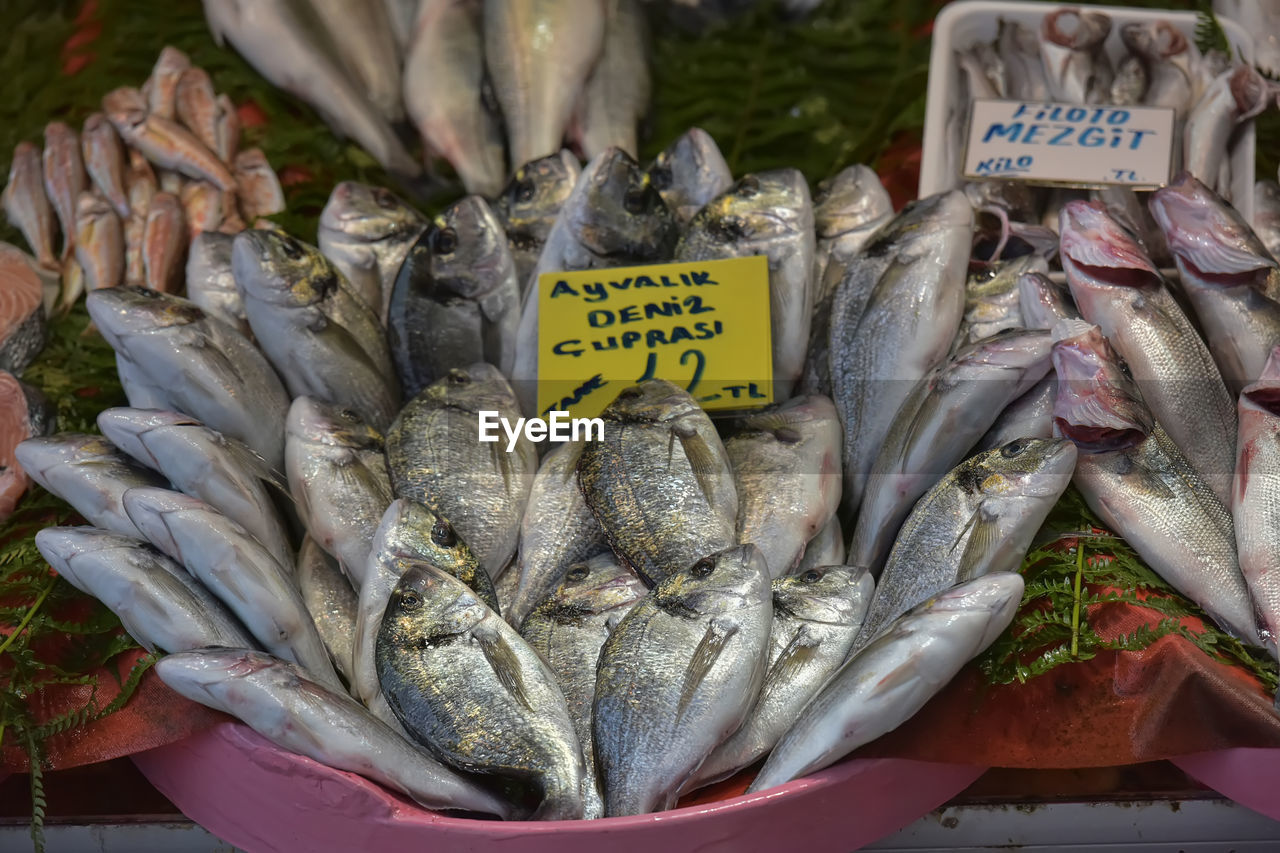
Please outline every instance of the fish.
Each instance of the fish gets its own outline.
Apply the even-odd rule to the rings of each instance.
[[[497,597],[491,582],[475,554],[459,536],[448,521],[419,503],[399,497],[389,505],[379,521],[371,541],[364,576],[359,585],[353,646],[353,693],[372,706],[381,694],[375,657],[377,637],[392,593],[403,574],[419,562],[429,563],[434,569],[456,578],[470,588],[487,607],[497,611]]]
[[[601,648],[592,717],[593,743],[607,817],[641,814],[671,809],[680,790],[712,751],[745,721],[765,679],[773,609],[768,567],[756,546],[746,544],[713,551],[664,578],[622,619]]]
[[[1237,430],[1235,406],[1211,354],[1167,288],[1157,269],[1100,204],[1073,200],[1062,210],[1061,259],[1074,300],[1085,320],[1098,326],[1132,371],[1155,418],[1222,502],[1230,499],[1230,481],[1234,463],[1234,438]]]
[[[180,288],[189,240],[184,211],[181,200],[168,192],[158,192],[152,199],[146,216],[143,234],[142,253],[144,268],[144,283],[147,288],[172,294]]]
[[[1142,104],[1151,81],[1144,58],[1128,52],[1115,67],[1115,75],[1109,91],[1109,103],[1122,106],[1134,106]]]
[[[1276,495],[1280,493],[1280,394],[1280,346],[1272,351],[1256,380],[1244,388],[1238,400],[1239,428],[1236,471],[1231,505],[1240,569],[1246,581],[1258,620],[1258,633],[1273,657],[1280,657],[1280,594],[1274,538],[1278,519]]]
[[[776,578],[772,583],[773,620],[770,634],[767,669],[760,694],[742,726],[714,750],[685,787],[689,791],[727,777],[768,754],[828,678],[842,664],[852,647],[873,595],[874,581],[866,568],[835,565]]]
[[[581,171],[577,158],[566,149],[523,165],[516,169],[511,179],[493,204],[493,210],[503,225],[523,289],[527,289],[530,278],[561,208],[574,189]]]
[[[731,466],[738,500],[737,543],[757,545],[765,559],[772,579],[793,571],[805,553],[807,544],[835,514],[839,505],[842,480],[841,455],[842,428],[833,403],[824,396],[802,396],[742,419],[740,430],[723,443]]]
[[[336,562],[309,536],[305,536],[299,548],[294,576],[304,602],[339,674],[350,684],[353,677],[353,645],[356,625],[357,595],[349,581]]]
[[[62,578],[80,591],[97,598],[120,619],[128,634],[150,651],[170,654],[213,645],[241,648],[253,647],[253,640],[223,604],[178,564],[139,538],[86,526],[80,527],[48,527],[37,532],[34,539],[37,549]]]
[[[863,164],[853,164],[819,183],[813,196],[816,243],[815,280],[817,287],[814,294],[815,316],[819,305],[829,305],[829,296],[842,277],[847,267],[876,233],[893,215],[893,204],[875,172]]]
[[[604,36],[602,52],[583,87],[577,110],[578,134],[584,155],[589,159],[612,146],[638,158],[637,125],[648,109],[651,89],[647,51],[648,33],[647,19],[639,0],[604,0]]]
[[[611,148],[588,163],[557,216],[535,268],[524,288],[524,300],[517,338],[516,357],[511,376],[524,413],[533,415],[536,405],[539,275],[546,272],[569,271],[655,262],[669,259],[678,237],[674,219],[645,174],[627,153]]]
[[[383,3],[375,2],[364,5],[358,15],[352,15],[348,0],[309,0],[306,4],[325,30],[333,49],[333,55],[341,64],[350,79],[379,113],[392,124],[400,121],[404,115],[401,93],[400,65],[401,51],[395,37],[388,11]]]
[[[213,318],[187,300],[143,288],[122,287],[91,292],[85,300],[90,316],[108,342],[134,369],[133,376],[162,391],[163,408],[184,412],[212,429],[245,443],[261,456],[273,470],[283,470],[284,422],[290,399],[276,374],[261,352],[234,329]],[[130,396],[131,406],[147,408]]]
[[[188,181],[180,188],[179,199],[184,212],[183,221],[186,227],[186,240],[187,244],[205,231],[218,231],[222,226],[224,219],[224,205],[228,195],[211,184],[201,181]]]
[[[1241,63],[1220,74],[1190,111],[1183,129],[1182,151],[1184,168],[1229,201],[1231,193],[1231,183],[1221,179],[1221,167],[1228,164],[1228,145],[1236,126],[1260,114],[1272,102],[1273,90],[1253,65]]]
[[[234,716],[275,745],[311,758],[333,768],[357,773],[404,794],[428,809],[462,809],[512,818],[511,806],[473,782],[432,759],[350,697],[328,685],[317,682],[310,674],[274,656],[250,649],[201,648],[167,656],[156,664],[156,673],[165,684],[183,697]]]
[[[602,413],[603,439],[586,442],[578,461],[577,476],[586,503],[596,517],[613,551],[651,587],[682,571],[706,554],[722,551],[737,542],[738,497],[729,458],[711,420],[686,391],[665,380],[652,379],[624,388]]]
[[[1146,563],[1179,592],[1199,605],[1224,629],[1251,643],[1259,642],[1253,607],[1239,564],[1231,513],[1188,460],[1144,401],[1144,392],[1102,331],[1084,320],[1063,320],[1055,330],[1054,365],[1060,381],[1054,411],[1055,433],[1073,441],[1081,449],[1073,482],[1105,526],[1123,537]]]
[[[861,254],[864,261],[852,266],[833,294],[827,350],[831,391],[844,427],[844,463],[843,510],[850,518],[862,499],[875,456],[885,439],[895,414],[915,383],[944,359],[962,318],[966,262],[969,254],[973,212],[964,194],[955,190],[926,198],[907,206],[892,222],[888,222]],[[810,342],[810,365],[821,356],[821,342]]]
[[[891,624],[877,639],[842,665],[808,703],[774,748],[747,791],[754,793],[770,789],[833,764],[858,747],[894,729],[913,716],[957,674],[964,664],[987,648],[1008,628],[1017,612],[1024,589],[1023,577],[1013,572],[999,572],[968,581],[930,597]]]
[[[236,185],[237,198],[245,218],[251,221],[260,217],[276,214],[286,209],[286,203],[278,177],[260,148],[250,148],[239,151],[234,158],[233,169]]]
[[[444,763],[467,771],[525,783],[536,789],[540,802],[529,818],[536,820],[571,820],[583,817],[586,781],[583,757],[564,698],[550,669],[517,633],[460,581],[422,561],[405,572],[393,592],[377,636],[376,656],[378,677],[389,705],[410,735]]]
[[[403,79],[406,111],[429,149],[446,158],[457,173],[467,193],[490,197],[500,193],[506,176],[501,119],[489,105],[482,92],[485,74],[480,3],[454,0],[428,0],[419,6],[404,64]]]
[[[117,376],[131,408],[166,410],[171,407],[167,393],[157,385],[136,365],[123,355],[116,353]]]
[[[63,263],[59,290],[56,299],[56,307],[59,315],[64,315],[69,312],[85,291],[85,271],[75,256],[74,252]]]
[[[87,191],[81,193],[77,200],[75,253],[77,261],[84,270],[86,285],[90,289],[118,286],[123,281],[125,259],[123,230],[120,219],[110,204],[106,200]]]
[[[1031,272],[1048,273],[1048,262],[1036,255],[1027,255],[1005,261],[998,261],[983,269],[970,273],[965,283],[965,305],[959,331],[953,343],[953,352],[1004,331],[1024,328],[1018,282],[1022,275]]]
[[[999,56],[991,45],[977,42],[967,49],[956,50],[954,54],[956,62],[966,81],[971,100],[982,99],[1002,99],[1005,95],[1004,70]]]
[[[540,599],[523,623],[520,633],[532,649],[547,663],[563,694],[584,756],[587,779],[586,819],[603,817],[603,804],[598,785],[592,741],[592,710],[596,685],[596,664],[602,647],[613,629],[647,593],[647,589],[635,574],[619,564],[612,554],[602,553],[569,567],[552,591]]]
[[[191,67],[182,71],[178,78],[174,95],[174,115],[209,150],[219,156],[218,122],[219,112],[216,93],[208,73],[200,67]]]
[[[128,165],[125,178],[131,217],[145,218],[154,197],[158,190],[157,178],[147,159],[139,152],[133,149],[128,150]]]
[[[270,83],[309,104],[338,135],[351,138],[391,173],[410,179],[421,173],[421,167],[400,142],[387,120],[368,99],[365,92],[349,79],[337,61],[318,48],[310,36],[309,29],[289,0],[205,0],[204,9],[210,32],[218,46],[228,42]]]
[[[476,441],[480,411],[496,412],[513,424],[520,418],[513,390],[501,373],[491,365],[479,363],[449,371],[407,403],[386,434],[386,450],[395,495],[418,501],[449,521],[462,540],[473,550],[491,579],[497,579],[516,553],[519,531],[537,466],[537,451],[525,433],[509,440],[495,434],[492,441]]]
[[[184,73],[192,67],[188,56],[180,50],[172,46],[165,46],[161,51],[151,74],[140,90],[146,99],[149,112],[172,121],[176,116],[177,94],[180,80]]]
[[[141,109],[132,95],[111,93],[104,100],[103,106],[107,117],[125,143],[138,151],[158,168],[172,171],[196,180],[206,180],[224,191],[236,188],[234,179],[227,166],[190,131],[173,120]]]
[[[1103,202],[1109,215],[1125,228],[1156,266],[1162,268],[1172,266],[1174,262],[1163,234],[1148,210],[1147,199],[1141,199],[1131,187],[1119,185],[1113,185],[1090,191],[1091,200]]]
[[[238,150],[241,125],[239,114],[235,105],[227,95],[220,94],[216,97],[217,115],[215,120],[216,144],[212,149],[219,159],[226,163],[233,163]]]
[[[383,0],[389,22],[394,36],[402,54],[407,54],[413,37],[415,17],[419,7],[419,0]]]
[[[646,170],[651,185],[657,190],[678,224],[682,229],[710,201],[728,191],[734,182],[732,172],[711,135],[701,128],[692,127],[677,138],[655,157]]]
[[[1181,285],[1207,338],[1209,349],[1229,390],[1237,392],[1260,376],[1274,346],[1280,343],[1280,266],[1237,210],[1189,173],[1183,172],[1149,198],[1151,210],[1173,253],[1180,275]]]
[[[1051,370],[1041,381],[1005,407],[992,425],[975,446],[974,452],[991,450],[1019,438],[1050,438],[1053,434],[1053,407],[1057,392],[1057,375]]]
[[[1253,201],[1253,220],[1251,224],[1254,232],[1263,243],[1274,259],[1280,252],[1280,184],[1273,180],[1263,180],[1255,183]]]
[[[1191,64],[1195,53],[1193,45],[1179,29],[1167,21],[1158,20],[1152,22],[1130,21],[1120,27],[1121,40],[1129,52],[1145,60],[1150,79],[1143,100],[1144,105],[1171,108],[1175,110],[1175,122],[1180,124],[1194,103]]]
[[[908,610],[954,585],[992,572],[1016,572],[1045,518],[1070,483],[1077,458],[1077,446],[1065,439],[1018,438],[996,449],[973,456],[956,466],[921,498],[904,523],[878,581],[875,595],[854,647],[857,651]]]
[[[0,433],[0,521],[7,520],[14,512],[21,498],[29,487],[31,479],[16,457],[16,446],[28,438],[51,434],[56,428],[56,409],[40,390],[20,380],[7,370],[0,370],[0,420],[4,421]]]
[[[385,325],[394,281],[410,248],[428,226],[428,221],[412,207],[387,189],[345,180],[335,185],[321,214],[318,229],[318,245],[321,251],[344,275],[363,300],[376,311]]]
[[[805,551],[793,574],[800,574],[810,569],[843,564],[846,556],[845,539],[838,515],[833,516],[806,545]]]
[[[1041,52],[1039,37],[1034,29],[1012,20],[999,18],[997,28],[996,49],[1005,69],[1005,77],[1008,97],[1015,100],[1045,102],[1051,100],[1050,89]]]
[[[55,121],[46,125],[44,132],[44,149],[42,153],[44,186],[58,218],[63,237],[61,258],[65,261],[73,251],[76,231],[75,214],[78,195],[89,188],[77,134],[65,122]],[[38,252],[39,246],[33,246]]]
[[[293,564],[281,565],[248,531],[199,499],[160,488],[134,488],[126,492],[122,501],[129,517],[151,544],[182,565],[234,613],[263,648],[304,668],[315,680],[340,690],[341,684],[293,579]]]
[[[105,116],[100,112],[95,112],[84,121],[80,138],[82,157],[87,173],[97,191],[107,200],[118,215],[123,219],[128,217],[131,210],[125,183],[125,157],[123,143]]]
[[[278,473],[269,469],[265,461],[246,445],[204,426],[199,421],[177,412],[118,407],[101,411],[95,420],[103,435],[135,461],[160,474],[179,491],[204,501],[246,529],[281,565],[291,566],[295,560],[288,526],[273,500],[283,487]]]
[[[1112,27],[1112,19],[1106,14],[1067,7],[1048,12],[1042,20],[1040,46],[1050,93],[1056,100],[1076,104],[1107,104],[1114,75],[1105,51],[1105,43]]]
[[[351,409],[377,430],[386,430],[399,407],[399,396],[384,335],[374,310],[364,303],[333,264],[316,249],[286,234],[251,228],[236,235],[232,247],[232,273],[243,295],[247,318],[260,347],[283,378],[291,396],[309,396]]]
[[[0,242],[0,370],[19,375],[31,364],[43,349],[48,339],[47,315],[44,303],[44,287],[37,269],[35,260],[10,244]]]
[[[1052,335],[1046,330],[1010,330],[988,337],[961,349],[953,358],[920,381],[899,410],[872,467],[866,493],[861,504],[848,555],[849,562],[878,572],[889,556],[899,530],[919,499],[965,458],[973,446],[994,423],[999,414],[1046,375],[1051,366]]]
[[[57,269],[60,263],[53,250],[56,220],[54,208],[45,192],[42,151],[30,142],[22,141],[15,146],[7,183],[0,197],[9,224],[18,228],[41,266],[50,269]]]
[[[511,161],[522,164],[558,151],[574,108],[586,82],[604,49],[606,16],[604,0],[485,0],[483,13],[484,53],[487,69],[507,127]]]
[[[502,607],[502,613],[509,623],[518,628],[533,608],[554,592],[571,567],[609,550],[603,531],[582,495],[576,476],[577,463],[584,448],[584,442],[565,442],[554,448],[543,458],[532,483],[527,506],[521,520],[517,558],[515,563],[502,577],[513,573],[518,579],[509,602]]]
[[[252,331],[249,326],[242,296],[236,284],[232,270],[231,259],[233,236],[216,232],[203,232],[193,239],[189,247],[185,275],[187,297],[209,315],[230,325],[248,339],[252,339]]]
[[[676,249],[675,260],[683,262],[765,255],[768,259],[773,372],[772,385],[775,401],[790,399],[792,386],[802,377],[813,309],[814,293],[813,281],[816,247],[813,209],[806,181],[797,169],[780,169],[744,176],[729,190],[706,205],[690,222]]]
[[[1056,283],[1042,272],[1029,272],[1018,277],[1019,303],[1024,327],[1030,329],[1052,329],[1060,320],[1068,318],[1079,319],[1079,313],[1075,306],[1069,290]]]
[[[168,193],[176,197],[181,195],[181,193],[188,180],[182,173],[168,168],[161,168],[157,170],[158,188],[158,192]]]
[[[354,412],[301,395],[291,403],[286,421],[285,468],[290,493],[312,540],[335,559],[357,592],[361,589],[367,575],[367,565],[374,533],[393,497],[384,449],[383,435],[363,421]]]

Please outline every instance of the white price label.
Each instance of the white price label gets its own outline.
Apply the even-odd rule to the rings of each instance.
[[[1154,189],[1169,182],[1175,129],[1173,108],[1123,107],[1104,105],[1079,105],[999,100],[976,100],[972,104],[964,165],[964,177],[975,179],[1012,179],[1038,184],[1088,187],[1115,184]]]

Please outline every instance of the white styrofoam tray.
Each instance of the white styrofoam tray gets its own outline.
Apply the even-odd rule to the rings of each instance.
[[[954,59],[954,52],[996,38],[1001,17],[1028,27],[1039,33],[1042,19],[1046,13],[1063,7],[1083,8],[1108,14],[1114,22],[1105,47],[1114,65],[1125,53],[1118,31],[1124,23],[1165,20],[1183,32],[1194,45],[1196,21],[1195,13],[1071,3],[1010,0],[955,0],[942,9],[934,23],[928,81],[921,168],[918,194],[921,198],[956,186],[962,182],[959,172],[963,154],[947,136],[948,113],[955,107],[964,112],[967,125],[968,104],[962,103],[961,72]],[[1255,176],[1255,132],[1251,122],[1240,133],[1232,155],[1232,201],[1249,222],[1252,218],[1252,199]],[[1235,54],[1251,63],[1253,59],[1253,40],[1235,21],[1218,18]]]

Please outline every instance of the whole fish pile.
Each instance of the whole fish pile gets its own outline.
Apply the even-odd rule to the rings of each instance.
[[[893,211],[874,173],[858,165],[811,189],[788,168],[733,178],[710,137],[693,129],[645,169],[615,146],[582,165],[566,150],[525,164],[496,203],[468,195],[429,219],[383,188],[339,184],[321,216],[318,246],[271,228],[252,228],[204,246],[220,298],[209,304],[134,285],[92,291],[87,309],[113,350],[131,407],[102,412],[99,435],[33,436],[14,452],[28,475],[69,502],[92,526],[42,530],[36,545],[69,582],[104,601],[143,645],[166,654],[157,671],[180,694],[233,714],[278,745],[381,782],[431,807],[523,820],[597,818],[669,810],[682,795],[764,761],[752,788],[760,791],[823,768],[906,721],[1011,624],[1022,597],[1021,561],[1069,483],[1158,573],[1240,639],[1276,650],[1274,435],[1280,434],[1278,263],[1224,198],[1187,173],[1152,195],[1150,217],[1181,272],[1178,300],[1137,238],[1101,202],[1069,201],[1060,212],[1061,232],[985,228],[982,198],[950,190]],[[514,423],[532,412],[538,272],[757,254],[768,257],[775,404],[713,420],[685,389],[657,377],[618,389],[594,433],[541,452],[523,431],[485,442],[477,431],[483,411]]]
[[[0,198],[8,221],[22,233],[34,258],[2,245],[6,276],[18,276],[24,258],[44,282],[43,312],[68,311],[84,291],[129,284],[169,292],[181,291],[185,280],[196,279],[188,292],[199,305],[212,306],[218,301],[218,284],[206,284],[213,244],[240,231],[259,217],[283,211],[285,202],[278,178],[260,149],[240,149],[240,124],[234,103],[215,91],[209,75],[174,47],[165,47],[141,89],[122,87],[103,96],[101,110],[86,117],[79,132],[60,120],[46,126],[43,150],[26,140],[15,147],[7,183]],[[17,326],[34,309],[15,306],[4,315],[15,324],[2,333],[0,348],[14,347],[14,336],[31,332]],[[60,249],[54,249],[60,231]]]
[[[271,83],[309,103],[338,135],[355,140],[391,173],[411,178],[421,171],[398,132],[406,118],[421,139],[427,162],[437,156],[448,160],[468,193],[493,198],[518,166],[556,153],[567,140],[589,159],[613,145],[637,157],[637,125],[648,110],[650,90],[646,15],[640,0],[370,0],[355,14],[342,0],[204,0],[205,13],[215,40],[228,42]]]

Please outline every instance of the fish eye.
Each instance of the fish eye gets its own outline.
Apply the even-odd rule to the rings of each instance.
[[[534,198],[535,192],[534,182],[527,178],[521,178],[514,181],[511,190],[511,196],[516,202],[525,203],[529,202]]]
[[[406,590],[400,594],[400,605],[403,610],[412,611],[419,609],[423,603],[423,599],[418,593],[412,590]]]
[[[718,232],[721,238],[727,242],[738,240],[745,236],[745,228],[743,223],[738,217],[728,216],[713,221],[713,229]]]
[[[695,577],[705,577],[711,574],[715,567],[716,563],[713,558],[707,557],[699,560],[690,569],[691,574]]]
[[[745,198],[749,198],[753,197],[759,193],[760,187],[758,179],[754,176],[746,176],[739,181],[736,192],[739,197]]]
[[[293,260],[297,260],[303,257],[304,252],[301,246],[294,240],[290,239],[281,240],[281,250],[286,257]]]
[[[640,214],[646,211],[647,205],[647,195],[644,187],[633,187],[629,189],[624,197],[624,207],[626,211],[632,214]]]
[[[651,185],[658,191],[669,189],[673,182],[673,176],[670,168],[665,166],[655,166],[650,170],[649,175]]]
[[[1010,441],[1001,447],[1001,455],[1005,458],[1013,458],[1021,454],[1029,447],[1031,443],[1030,439],[1021,438]]]
[[[383,188],[377,188],[373,194],[373,198],[375,202],[380,208],[387,209],[391,209],[395,207],[395,197],[387,190]]]
[[[800,575],[801,582],[807,584],[812,584],[818,582],[823,576],[823,572],[817,570],[811,569]]]
[[[566,575],[566,579],[571,582],[577,582],[585,579],[589,573],[589,568],[585,565],[577,565],[570,569]]]
[[[457,248],[457,236],[455,231],[450,228],[443,228],[434,232],[432,238],[432,249],[435,254],[452,254]]]
[[[471,381],[469,375],[460,369],[452,369],[447,375],[447,383],[459,386],[468,384]]]
[[[342,408],[337,411],[337,415],[343,419],[348,421],[355,422],[359,420],[359,415],[353,410],[349,408]]]
[[[450,524],[442,519],[436,521],[431,530],[431,541],[438,546],[445,547],[454,547],[457,543],[457,538],[453,529]]]
[[[618,399],[637,399],[643,396],[643,390],[637,386],[631,386],[624,389],[618,394]]]

